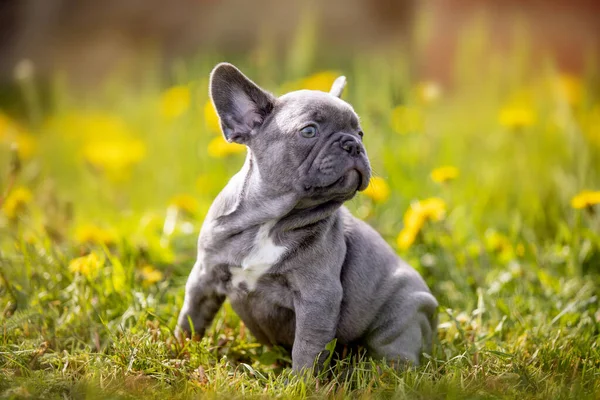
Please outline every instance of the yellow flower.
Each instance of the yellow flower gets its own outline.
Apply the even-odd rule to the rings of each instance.
[[[114,171],[121,171],[130,167],[143,159],[146,151],[145,145],[141,140],[126,138],[116,138],[112,139],[98,139],[90,141],[84,146],[83,153],[86,160],[94,166],[105,170]]]
[[[397,243],[398,247],[402,250],[407,250],[414,242],[416,238],[419,231],[418,229],[413,229],[404,227],[401,231],[397,239]]]
[[[422,132],[424,128],[424,118],[421,112],[418,108],[401,105],[396,107],[392,110],[390,122],[392,129],[396,132],[401,134],[418,133]]]
[[[152,266],[148,265],[142,267],[140,273],[141,273],[142,281],[143,285],[147,287],[152,285],[163,280],[163,273]]]
[[[580,78],[576,76],[568,74],[561,74],[558,78],[556,84],[558,93],[561,98],[565,99],[568,104],[573,106],[579,104],[583,100],[584,87],[582,83]]]
[[[220,120],[212,102],[209,99],[204,106],[204,117],[206,126],[209,131],[216,133],[220,133],[221,129]]]
[[[170,201],[170,205],[175,207],[182,211],[186,212],[190,214],[194,214],[198,211],[199,205],[197,200],[193,197],[189,195],[185,194],[181,194],[173,197]]]
[[[408,229],[419,231],[424,223],[425,223],[426,219],[424,214],[420,212],[420,207],[413,205],[411,205],[404,215],[403,220],[404,224],[404,228],[410,228]]]
[[[412,246],[416,239],[419,232],[420,232],[420,228],[408,226],[405,226],[400,232],[397,238],[397,245],[400,250],[406,250]]]
[[[209,142],[208,147],[208,152],[209,156],[216,158],[222,158],[234,154],[239,154],[245,152],[245,146],[235,143],[230,143],[225,140],[222,136],[219,136],[214,138]]]
[[[439,183],[444,183],[456,179],[459,175],[459,171],[457,167],[451,166],[443,166],[433,170],[430,175],[433,181]]]
[[[572,198],[571,202],[571,206],[576,209],[581,209],[591,207],[594,205],[600,204],[600,191],[594,191],[584,190]]]
[[[70,261],[69,266],[69,270],[74,273],[78,273],[87,277],[92,277],[96,276],[99,271],[104,264],[104,259],[93,253],[88,254],[88,255],[76,258]]]
[[[180,116],[186,112],[189,108],[191,99],[191,93],[188,86],[181,85],[179,86],[175,86],[167,90],[161,95],[160,106],[160,111],[162,116],[168,119],[172,119]]]
[[[302,88],[310,90],[317,90],[327,92],[331,89],[332,84],[339,75],[332,71],[323,71],[314,74],[302,80]]]
[[[415,93],[418,100],[423,104],[427,105],[435,103],[439,99],[441,95],[441,89],[439,85],[435,82],[431,81],[424,81],[419,83],[415,87]]]
[[[510,105],[502,108],[499,113],[498,119],[500,124],[505,127],[513,129],[532,126],[536,123],[537,117],[535,111],[531,107],[524,105]]]
[[[446,204],[443,200],[439,198],[433,197],[417,202],[413,207],[426,219],[434,221],[439,221],[445,217],[446,209]]]
[[[76,230],[75,235],[75,239],[80,243],[111,245],[116,242],[116,236],[113,232],[106,229],[101,228],[95,225],[90,224],[81,226]]]
[[[21,187],[17,187],[10,192],[4,203],[2,207],[3,212],[9,219],[14,220],[20,215],[26,212],[28,206],[32,200],[32,194],[27,188]]]
[[[413,203],[406,212],[404,216],[404,227],[397,238],[398,247],[403,250],[408,249],[414,242],[424,223],[429,220],[434,221],[438,221],[444,218],[446,211],[446,204],[442,199],[434,197]]]
[[[388,184],[383,178],[379,177],[372,177],[367,188],[362,192],[370,198],[375,202],[385,202],[389,198],[390,194],[390,189]]]
[[[485,232],[485,243],[488,250],[496,252],[503,252],[508,250],[512,248],[511,244],[508,238],[504,235],[492,229],[490,229]]]
[[[329,92],[333,83],[339,74],[333,71],[322,71],[309,76],[302,79],[286,83],[282,87],[282,91],[286,92],[304,89],[311,90],[316,90],[320,91]]]

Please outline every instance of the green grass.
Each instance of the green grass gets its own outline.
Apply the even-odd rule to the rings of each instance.
[[[160,116],[161,93],[167,83],[152,72],[139,72],[136,87],[117,77],[92,96],[74,95],[56,78],[41,105],[33,81],[21,82],[25,95],[4,108],[24,110],[13,115],[37,145],[33,154],[22,154],[21,168],[11,168],[9,144],[15,133],[0,135],[0,186],[2,192],[24,186],[34,195],[11,219],[6,211],[0,215],[0,331],[0,396],[4,398],[106,398],[278,397],[541,398],[600,398],[600,369],[598,288],[600,267],[600,208],[572,209],[570,199],[584,189],[600,190],[600,110],[596,74],[577,76],[573,97],[557,91],[559,75],[548,60],[530,60],[521,49],[502,61],[487,51],[485,41],[466,40],[454,67],[455,84],[434,101],[421,99],[404,56],[342,58],[316,64],[310,35],[297,43],[284,62],[275,60],[267,47],[258,57],[239,57],[236,61],[248,75],[275,93],[323,67],[343,72],[350,80],[345,97],[361,116],[367,146],[375,173],[391,187],[390,197],[379,203],[362,194],[348,204],[352,211],[376,227],[394,248],[411,201],[440,196],[448,206],[444,220],[426,223],[410,249],[397,251],[422,273],[440,303],[438,336],[433,354],[424,358],[422,367],[402,373],[366,359],[343,359],[319,378],[298,379],[290,374],[290,354],[258,345],[226,303],[203,341],[179,343],[171,336],[183,298],[183,287],[195,256],[195,241],[202,219],[214,196],[243,162],[242,153],[214,159],[206,148],[214,136],[204,114],[208,71],[221,58],[210,54],[188,63],[176,63],[169,83],[190,85],[190,106],[175,119]],[[85,146],[106,135],[142,141],[145,150],[138,159],[118,170],[85,159]],[[499,123],[499,113],[508,105],[535,116],[530,125],[514,126]],[[460,177],[441,186],[429,178],[432,168],[450,164],[460,169]],[[86,274],[68,268],[74,258],[91,253],[98,255],[100,266]],[[90,224],[108,231],[109,239],[82,236],[81,227]],[[147,264],[164,275],[157,283],[150,283],[141,270]],[[400,104],[409,107],[402,120],[391,121],[392,110]],[[183,193],[194,199],[170,200]],[[132,154],[131,148],[112,165]]]

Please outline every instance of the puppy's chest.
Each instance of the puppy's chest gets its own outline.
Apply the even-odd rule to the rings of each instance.
[[[287,250],[286,246],[276,245],[269,234],[275,222],[269,222],[261,226],[258,230],[250,251],[241,261],[241,267],[230,267],[232,289],[240,289],[244,291],[251,291],[255,290],[259,279],[273,266],[279,262]]]

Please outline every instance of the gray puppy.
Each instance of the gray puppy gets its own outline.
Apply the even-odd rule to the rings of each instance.
[[[437,302],[418,273],[398,257],[377,232],[364,222],[353,217],[342,204],[368,185],[371,173],[369,161],[363,145],[359,119],[350,105],[339,98],[345,85],[345,77],[338,78],[329,93],[306,90],[295,91],[277,98],[257,86],[232,65],[223,63],[216,66],[210,77],[210,95],[219,116],[223,133],[228,141],[247,145],[248,153],[243,168],[229,182],[213,203],[202,226],[198,243],[198,258],[187,281],[184,304],[178,320],[179,333],[203,335],[226,298],[260,343],[291,348],[293,369],[297,371],[312,367],[316,357],[334,337],[342,345],[361,345],[375,358],[418,364],[421,352],[430,349],[434,327]]]

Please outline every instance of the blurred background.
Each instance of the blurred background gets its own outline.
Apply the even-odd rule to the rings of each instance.
[[[58,70],[64,71],[77,84],[96,84],[118,67],[141,68],[139,58],[150,52],[158,53],[167,65],[175,59],[192,57],[201,52],[211,51],[221,54],[243,54],[256,57],[257,48],[268,43],[277,54],[285,53],[302,28],[319,38],[314,59],[348,56],[351,52],[377,53],[401,46],[419,75],[446,81],[451,78],[454,57],[459,49],[461,32],[476,19],[486,20],[489,37],[488,51],[500,50],[505,53],[520,44],[515,35],[527,42],[534,57],[552,56],[562,70],[574,73],[582,72],[586,65],[585,56],[598,51],[598,37],[600,33],[600,5],[595,0],[504,1],[448,0],[428,2],[409,0],[361,0],[318,2],[279,2],[262,0],[250,3],[242,0],[175,0],[167,6],[161,0],[109,0],[101,3],[91,0],[3,0],[0,4],[0,72],[3,82],[10,81],[16,64],[23,59],[31,59],[40,75],[47,76]],[[308,12],[313,25],[302,25]]]

